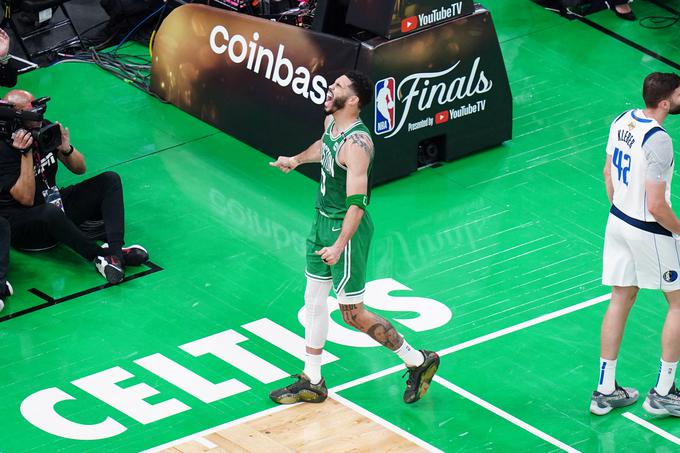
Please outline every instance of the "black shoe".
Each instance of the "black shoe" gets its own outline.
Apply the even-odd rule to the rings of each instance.
[[[307,376],[304,374],[290,376],[299,379],[294,383],[285,387],[271,391],[269,397],[275,402],[279,404],[291,404],[299,402],[320,403],[324,401],[327,397],[328,391],[323,378],[318,384],[312,384]]]
[[[123,260],[126,265],[138,266],[144,263],[149,260],[149,255],[146,249],[140,245],[130,245],[132,246],[122,248],[123,256]]]
[[[1,312],[4,308],[4,301],[5,299],[13,294],[13,289],[11,285],[7,280],[4,284],[0,284],[0,310]]]
[[[144,263],[149,260],[149,256],[147,250],[140,245],[130,245],[132,246],[122,248],[122,257],[124,265],[127,266],[127,265],[138,266]],[[109,247],[108,243],[103,243],[100,247],[108,249]]]
[[[436,372],[440,363],[440,359],[436,352],[424,350],[420,350],[425,358],[424,363],[417,367],[408,367],[407,372],[403,375],[409,374],[407,381],[407,387],[404,393],[403,398],[404,402],[409,403],[413,403],[422,398],[429,388],[430,383]]]
[[[119,284],[124,278],[124,266],[122,262],[118,257],[111,255],[107,256],[97,256],[94,261],[96,270],[111,284]]]
[[[612,9],[616,15],[618,17],[622,19],[630,21],[634,21],[636,20],[636,16],[632,10],[628,12],[624,13],[617,11],[615,7],[612,7]]]

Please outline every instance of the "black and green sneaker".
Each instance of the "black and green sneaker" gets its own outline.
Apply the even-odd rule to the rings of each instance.
[[[423,364],[417,367],[408,367],[406,372],[409,376],[407,380],[407,387],[404,393],[403,398],[404,402],[409,403],[413,403],[419,400],[428,390],[430,383],[436,372],[440,363],[440,359],[436,352],[424,350],[420,350],[425,358]]]
[[[324,378],[317,384],[312,384],[307,376],[304,374],[290,376],[299,380],[290,385],[270,392],[269,397],[275,402],[281,404],[292,404],[300,402],[319,403],[323,402],[327,398],[328,392]]]

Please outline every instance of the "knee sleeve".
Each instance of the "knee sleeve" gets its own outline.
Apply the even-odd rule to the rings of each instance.
[[[312,348],[319,349],[323,348],[328,334],[329,320],[327,300],[331,289],[332,281],[321,281],[308,278],[304,296],[305,302],[305,338],[306,346]]]

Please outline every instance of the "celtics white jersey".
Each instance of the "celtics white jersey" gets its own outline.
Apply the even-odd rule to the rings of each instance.
[[[653,119],[645,117],[642,110],[633,110],[622,113],[612,124],[606,151],[612,157],[611,168],[611,177],[614,189],[613,204],[621,211],[632,218],[644,221],[656,221],[647,209],[646,190],[649,163],[647,154],[643,148],[646,142],[656,133],[665,133],[664,129]],[[670,206],[671,179],[673,172],[674,163],[671,159],[669,164],[659,170],[661,173],[658,178],[667,182],[666,199]]]

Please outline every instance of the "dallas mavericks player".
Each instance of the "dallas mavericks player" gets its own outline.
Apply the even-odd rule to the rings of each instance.
[[[668,114],[680,114],[680,78],[677,74],[656,72],[646,76],[643,87],[644,110],[630,110],[618,116],[611,126],[604,174],[608,196],[612,205],[605,233],[602,283],[612,287],[611,299],[601,327],[601,355],[598,387],[591,397],[590,411],[597,415],[607,414],[614,408],[630,405],[638,399],[638,391],[633,388],[625,388],[618,385],[615,378],[617,357],[627,317],[640,288],[661,289],[668,303],[668,311],[662,334],[662,348],[661,365],[657,384],[648,392],[643,408],[654,415],[669,414],[680,417],[680,391],[675,386],[675,374],[680,354],[680,248],[675,238],[680,234],[680,222],[670,206],[670,190],[674,164],[672,142],[662,125]]]

